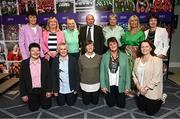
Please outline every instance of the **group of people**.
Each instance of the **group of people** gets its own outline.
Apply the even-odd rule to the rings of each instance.
[[[77,95],[80,91],[82,95],[82,100],[85,105],[92,104],[98,104],[100,91],[104,94],[106,102],[109,107],[116,106],[124,109],[126,102],[126,96],[131,96],[133,89],[136,93],[136,99],[137,105],[140,110],[144,111],[149,115],[153,115],[159,110],[165,96],[163,94],[163,65],[162,58],[167,55],[169,41],[168,34],[165,28],[158,27],[158,18],[152,15],[149,19],[149,24],[150,28],[145,32],[141,30],[139,18],[135,15],[130,17],[128,23],[128,31],[125,32],[122,27],[117,25],[117,18],[116,14],[109,15],[109,24],[103,28],[94,24],[95,20],[93,15],[89,14],[86,17],[86,25],[79,30],[77,29],[75,20],[70,18],[67,19],[67,29],[63,31],[59,30],[58,20],[54,17],[50,17],[47,23],[46,29],[43,32],[41,27],[37,25],[37,17],[35,12],[29,12],[27,17],[29,21],[26,25],[22,26],[19,33],[19,44],[23,59],[20,71],[20,91],[23,101],[28,103],[29,109],[32,111],[36,111],[40,106],[45,109],[50,108],[52,104],[51,99],[54,96],[59,106],[67,105],[71,106],[75,103]]]

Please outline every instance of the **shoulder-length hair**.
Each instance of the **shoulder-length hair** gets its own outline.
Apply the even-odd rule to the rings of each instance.
[[[147,39],[143,41],[142,41],[139,46],[137,51],[137,55],[138,57],[142,57],[143,55],[141,49],[142,42],[143,43],[148,43],[152,49],[150,53],[152,56],[156,56],[155,51],[154,53],[155,49],[155,45],[149,40]]]
[[[55,20],[57,26],[56,27],[56,32],[60,31],[58,20],[57,21],[56,17],[52,16],[54,17],[50,17],[47,22],[46,29],[48,31],[50,31],[50,25],[49,27],[50,20],[53,20],[51,19]]]
[[[128,23],[128,29],[130,32],[131,28],[130,22],[134,20],[136,20],[138,23],[138,29],[140,29],[140,22],[138,16],[134,15],[133,15],[129,18]]]

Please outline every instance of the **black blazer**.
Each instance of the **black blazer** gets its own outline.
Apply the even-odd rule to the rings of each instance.
[[[105,48],[104,43],[104,38],[103,34],[102,29],[100,26],[94,25],[94,44],[95,50],[94,48],[95,53],[100,54],[98,55],[102,55],[104,52],[104,46]],[[80,29],[79,40],[79,44],[81,48],[82,46],[82,54],[86,53],[85,52],[86,35],[87,31],[87,26],[85,26]]]
[[[21,63],[20,74],[20,92],[21,96],[28,96],[28,94],[32,93],[32,82],[30,70],[30,58],[29,58],[25,60],[24,59]],[[52,92],[52,81],[50,79],[49,68],[49,64],[47,60],[43,58],[40,58],[41,62],[41,90],[45,92]]]
[[[78,62],[75,57],[73,57],[69,55],[68,58],[68,68],[69,76],[70,90],[78,91],[80,86],[80,75],[79,71]],[[55,93],[59,93],[59,82],[60,84],[59,79],[60,81],[59,74],[59,70],[60,72],[59,65],[59,56],[55,58],[54,58],[52,62],[51,73],[51,78],[53,81],[53,92]]]

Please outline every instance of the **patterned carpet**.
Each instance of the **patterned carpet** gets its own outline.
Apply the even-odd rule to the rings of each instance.
[[[116,107],[109,108],[106,104],[104,100],[105,99],[101,97],[98,105],[89,105],[87,106],[82,104],[82,100],[80,96],[79,96],[75,105],[70,107],[68,106],[63,106],[61,107],[56,105],[55,101],[53,101],[53,105],[49,110],[45,110],[40,108],[38,111],[34,112],[30,112],[27,107],[27,105],[23,104],[19,96],[18,85],[15,86],[8,91],[2,95],[0,97],[0,118],[52,118],[102,118],[151,118],[155,119],[160,118],[180,118],[180,86],[177,85],[169,80],[165,80],[164,83],[164,90],[168,95],[167,100],[166,98],[166,103],[162,105],[161,109],[158,113],[153,116],[149,116],[142,112],[137,109],[134,98],[127,98],[127,101],[126,108],[123,109]]]

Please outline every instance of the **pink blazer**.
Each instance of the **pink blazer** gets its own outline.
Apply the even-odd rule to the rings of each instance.
[[[48,45],[49,31],[45,30],[44,32],[43,30],[43,41],[42,39],[43,42],[42,47],[43,53],[44,51],[45,57],[48,61],[50,57],[49,58],[49,54],[48,56],[47,53],[49,50]],[[64,35],[62,31],[58,31],[57,33],[56,31],[57,39],[57,45],[63,42],[65,42],[64,37]],[[57,52],[56,52],[57,54],[59,53]]]

